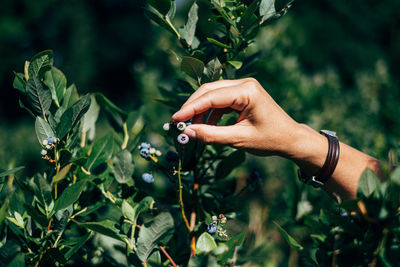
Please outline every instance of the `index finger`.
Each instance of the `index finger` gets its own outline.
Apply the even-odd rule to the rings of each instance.
[[[209,91],[198,97],[191,102],[186,105],[182,106],[180,110],[172,116],[173,120],[178,121],[185,121],[190,119],[196,115],[200,114],[207,111],[212,108],[227,108],[229,107],[235,110],[242,111],[250,102],[249,98],[246,93],[246,90],[242,90],[241,86],[231,86],[217,89]]]

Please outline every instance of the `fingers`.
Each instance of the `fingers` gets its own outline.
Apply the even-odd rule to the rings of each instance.
[[[183,106],[179,111],[172,116],[173,120],[178,121],[184,121],[188,120],[194,116],[205,112],[212,108],[231,108],[235,110],[241,111],[249,104],[250,100],[246,92],[240,85],[235,85],[237,86],[226,87],[213,90],[207,92],[198,97],[188,104]]]
[[[184,133],[188,135],[189,137],[194,138],[203,142],[207,144],[214,144],[233,145],[238,143],[241,139],[240,135],[244,131],[241,129],[237,129],[237,126],[233,125],[234,126],[218,126],[203,124],[193,124],[185,129]]]

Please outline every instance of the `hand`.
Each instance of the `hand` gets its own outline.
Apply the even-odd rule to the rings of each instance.
[[[177,113],[174,114],[172,118],[176,121],[185,121],[193,118],[193,124],[186,128],[184,132],[191,138],[195,138],[209,144],[223,144],[243,149],[258,155],[284,155],[290,152],[290,146],[295,139],[294,136],[300,126],[290,117],[281,108],[255,79],[251,78],[237,80],[225,80],[204,84],[190,97]],[[236,111],[240,114],[236,124],[229,126],[215,126],[223,114],[232,111]],[[211,110],[208,121],[209,124],[202,124],[204,116]]]

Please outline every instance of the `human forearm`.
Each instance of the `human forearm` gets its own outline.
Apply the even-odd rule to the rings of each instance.
[[[378,173],[380,172],[379,161],[374,158],[351,147],[341,142],[340,143],[340,154],[338,163],[332,176],[323,187],[324,190],[334,196],[344,200],[355,198],[356,194],[358,181],[363,171],[368,168]],[[283,156],[292,160],[300,167],[305,174],[314,176],[323,165],[328,152],[328,142],[326,137],[320,134],[308,126],[300,123],[296,132],[296,137],[289,141],[287,148],[281,152]]]

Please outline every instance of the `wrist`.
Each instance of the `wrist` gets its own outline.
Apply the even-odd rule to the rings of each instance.
[[[315,175],[323,165],[327,156],[328,150],[328,141],[326,137],[313,129],[307,125],[303,124],[297,123],[295,130],[291,136],[289,136],[290,141],[289,142],[282,154],[285,158],[292,160],[300,167],[305,174],[311,175]]]

